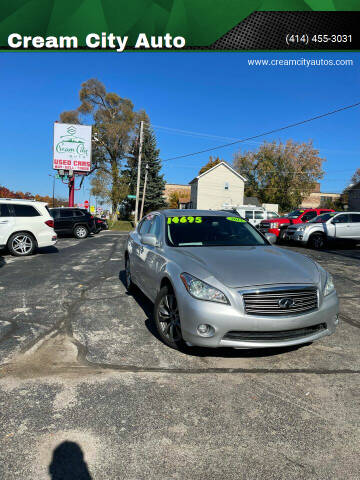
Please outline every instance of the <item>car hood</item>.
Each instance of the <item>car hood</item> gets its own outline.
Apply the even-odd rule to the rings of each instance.
[[[320,273],[315,263],[306,256],[296,253],[283,250],[277,247],[269,246],[251,246],[247,247],[181,247],[179,251],[180,255],[190,260],[189,265],[196,263],[203,273],[204,270],[230,288],[250,286],[280,284],[317,284],[320,280]],[[196,265],[194,271],[187,272],[196,276]],[[205,282],[207,278],[202,278]]]
[[[262,220],[261,223],[291,223],[289,219],[290,218],[284,217],[278,217],[276,218],[275,218],[267,220]]]

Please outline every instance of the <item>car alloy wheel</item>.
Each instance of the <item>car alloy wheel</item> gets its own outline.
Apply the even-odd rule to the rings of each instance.
[[[161,290],[155,303],[155,319],[157,330],[164,343],[173,348],[178,349],[183,343],[179,312],[176,297],[172,290],[167,287],[163,287]]]
[[[35,246],[33,238],[28,234],[24,233],[20,233],[13,236],[10,241],[10,249],[11,253],[17,256],[25,256],[30,255],[33,251]]]
[[[76,237],[80,239],[85,238],[87,237],[88,233],[86,227],[82,226],[77,226],[75,229],[74,233]]]
[[[315,249],[320,249],[324,248],[325,244],[325,240],[323,236],[324,235],[313,235],[310,239],[310,246]]]

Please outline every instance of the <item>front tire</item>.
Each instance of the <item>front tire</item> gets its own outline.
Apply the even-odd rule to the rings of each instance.
[[[314,234],[312,235],[311,235],[308,241],[308,246],[311,248],[319,250],[324,248],[326,243],[326,239],[324,235],[318,234]]]
[[[7,245],[10,252],[13,256],[27,256],[32,255],[36,247],[36,241],[34,237],[30,233],[24,232],[19,232],[10,236],[9,240]]]
[[[155,301],[154,312],[155,325],[158,333],[162,341],[171,348],[178,350],[184,347],[184,341],[182,335],[180,319],[176,297],[174,291],[168,286],[161,287],[161,289]]]
[[[277,238],[277,243],[280,244],[285,243],[285,237],[286,229],[281,229],[279,233],[278,240]]]
[[[79,239],[83,239],[87,237],[89,234],[88,230],[85,226],[81,225],[77,225],[74,229],[74,234],[75,238]]]

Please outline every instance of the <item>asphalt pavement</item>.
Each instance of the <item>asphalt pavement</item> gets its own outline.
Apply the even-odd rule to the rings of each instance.
[[[296,247],[297,251],[312,257],[333,274],[340,299],[340,324],[335,335],[302,347],[271,350],[190,349],[186,352],[177,352],[166,347],[157,337],[153,327],[151,303],[139,292],[129,296],[124,286],[123,250],[126,234],[107,231],[83,240],[63,238],[56,245],[28,258],[15,258],[0,251],[0,478],[4,480],[94,479],[192,479],[359,479],[359,475],[360,321],[360,249],[336,249],[318,252]]]

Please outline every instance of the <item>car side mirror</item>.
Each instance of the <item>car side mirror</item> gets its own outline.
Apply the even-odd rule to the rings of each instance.
[[[277,236],[275,234],[271,233],[265,233],[265,237],[271,244],[275,244],[277,239]]]
[[[156,236],[153,234],[144,234],[141,238],[142,243],[146,245],[153,246],[158,246],[159,244],[159,243]]]

